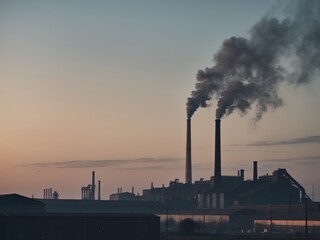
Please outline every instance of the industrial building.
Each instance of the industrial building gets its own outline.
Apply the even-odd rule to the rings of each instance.
[[[262,176],[258,176],[258,162],[254,160],[253,165],[252,179],[244,180],[244,170],[240,169],[235,176],[225,176],[221,174],[221,139],[220,120],[215,120],[215,142],[214,175],[208,180],[192,181],[191,140],[191,120],[187,119],[187,126],[185,181],[180,183],[179,178],[169,182],[168,186],[155,187],[152,182],[149,189],[144,189],[142,196],[136,195],[133,187],[131,192],[122,192],[122,188],[118,188],[117,192],[110,195],[110,200],[101,200],[101,183],[96,187],[94,170],[92,174],[92,182],[85,187],[81,187],[81,200],[58,199],[53,193],[52,188],[44,189],[44,199],[31,199],[15,194],[0,196],[0,239],[18,239],[21,234],[27,235],[27,239],[96,239],[113,239],[160,239],[160,221],[165,222],[167,227],[171,228],[177,227],[177,222],[189,218],[203,225],[207,231],[218,231],[219,227],[224,226],[230,232],[252,231],[256,225],[271,230],[273,225],[268,226],[272,218],[280,224],[286,221],[292,221],[290,226],[302,224],[304,214],[308,211],[311,223],[319,224],[320,214],[320,204],[312,202],[301,185],[284,169],[278,169],[269,174]],[[120,229],[128,229],[125,233]],[[12,229],[21,229],[16,232]],[[30,222],[35,223],[30,226]],[[52,236],[51,231],[55,232]],[[128,236],[137,236],[132,238]]]
[[[297,204],[301,204],[306,201],[311,202],[304,189],[285,169],[277,169],[273,173],[262,176],[258,176],[258,162],[253,160],[253,170],[252,179],[248,180],[244,180],[244,170],[241,168],[235,176],[225,176],[221,174],[221,123],[220,119],[215,120],[215,143],[214,166],[213,176],[208,180],[201,179],[196,181],[192,181],[191,134],[191,119],[187,119],[186,144],[185,173],[185,181],[180,183],[179,178],[169,182],[168,187],[163,184],[159,187],[155,187],[152,182],[149,189],[144,189],[142,195],[135,195],[133,186],[131,192],[122,192],[122,187],[118,188],[117,192],[110,195],[109,198],[111,201],[136,202],[140,201],[149,202],[154,202],[165,205],[167,208],[179,210],[225,210],[237,208],[246,208],[258,206],[279,205],[284,205],[291,206]],[[99,180],[96,188],[95,177],[95,173],[93,170],[91,184],[81,187],[81,199],[86,201],[91,200],[101,200],[101,183]],[[50,206],[56,206],[59,202],[50,200],[58,197],[53,197],[52,188],[44,189],[44,202]],[[96,204],[87,202],[86,205],[90,206]]]
[[[221,174],[221,139],[220,120],[215,120],[215,151],[213,176],[208,180],[201,179],[196,181],[192,181],[191,136],[191,120],[187,119],[187,125],[185,181],[181,183],[178,178],[170,181],[167,186],[163,185],[158,187],[151,184],[149,189],[144,189],[142,196],[136,195],[133,190],[129,192],[122,192],[122,188],[118,188],[118,192],[111,194],[109,201],[94,201],[90,198],[82,198],[87,201],[67,200],[43,200],[49,212],[58,212],[63,209],[74,212],[78,211],[83,212],[153,213],[161,217],[162,221],[168,221],[169,218],[179,222],[187,217],[212,227],[223,223],[228,225],[229,231],[239,232],[245,229],[252,231],[255,221],[268,219],[271,211],[275,211],[274,216],[278,214],[285,215],[293,219],[299,214],[299,220],[306,209],[305,204],[309,205],[308,209],[316,221],[319,221],[320,205],[312,202],[301,185],[284,169],[278,169],[269,174],[262,176],[258,174],[258,161],[253,161],[252,179],[244,180],[244,170],[240,168],[235,176],[225,176]]]
[[[45,204],[40,201],[33,199],[28,198],[21,195],[15,194],[7,194],[5,195],[0,195],[0,213],[9,213],[7,212],[14,213],[18,213],[22,212],[27,213],[32,213],[34,212],[41,213],[45,212]]]
[[[120,188],[118,188],[118,192],[114,194],[111,194],[109,198],[110,200],[127,201],[139,201],[143,200],[142,195],[141,197],[138,193],[137,196],[134,192],[134,187],[132,187],[132,191],[130,192],[122,192],[122,187]]]
[[[178,179],[170,182],[168,187],[164,187],[152,188],[143,190],[143,199],[149,201],[154,201],[164,203],[179,209],[214,209],[218,210],[236,208],[241,207],[246,208],[261,205],[291,205],[303,203],[306,195],[303,187],[284,169],[278,169],[271,175],[262,176],[255,180],[244,180],[243,175],[237,176],[221,176],[220,188],[215,186],[213,177],[208,182],[202,179],[192,184],[185,184],[178,181]]]
[[[95,171],[93,171],[92,174],[92,183],[87,185],[88,186],[83,186],[81,189],[81,199],[86,200],[95,200],[96,198],[95,192],[96,188],[95,179]],[[101,182],[102,181],[98,180],[98,200],[101,200]]]
[[[221,176],[221,122],[219,118],[215,122],[215,145],[214,176],[209,180],[203,180],[192,182],[191,149],[191,120],[187,118],[186,151],[185,183],[181,183],[178,179],[171,181],[167,187],[164,186],[155,188],[152,184],[150,189],[143,190],[143,199],[149,201],[155,201],[167,204],[172,207],[191,209],[213,209],[220,210],[241,207],[246,208],[248,207],[268,205],[287,205],[300,204],[311,200],[306,194],[304,188],[284,169],[275,170],[272,174],[264,176],[258,176],[258,165],[257,161],[253,161],[253,175],[252,180],[244,180],[244,170],[241,168],[236,176]]]
[[[60,208],[58,211],[47,211],[45,204],[37,200],[28,198],[17,194],[0,195],[0,240],[7,240],[19,239],[28,240],[62,240],[69,239],[88,240],[86,239],[95,240],[105,239],[116,240],[139,239],[146,240],[153,239],[160,240],[160,218],[152,214],[142,213],[113,213],[101,212],[101,207],[99,213],[77,211],[75,212],[62,211],[63,200],[47,199],[43,201],[49,201],[60,202]],[[85,201],[78,200],[80,203]]]
[[[140,239],[144,240],[155,239],[155,240],[160,239],[159,218],[154,215],[148,214],[67,214],[63,213],[57,214],[23,214],[12,213],[8,214],[0,214],[0,238],[4,240],[18,239],[31,240],[56,240],[73,239],[84,240],[88,239],[92,240],[107,239],[113,240],[130,239]]]

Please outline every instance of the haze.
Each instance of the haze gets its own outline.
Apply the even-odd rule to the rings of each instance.
[[[124,191],[131,191],[132,185],[138,193],[152,184],[159,186],[177,178],[184,182],[185,137],[186,119],[185,103],[195,85],[197,70],[213,66],[212,59],[224,40],[233,36],[248,37],[248,30],[266,14],[274,14],[283,18],[281,10],[289,1],[259,1],[253,0],[229,1],[96,1],[0,1],[0,161],[0,194],[15,192],[28,196],[42,197],[42,189],[51,187],[58,191],[62,198],[80,198],[80,188],[90,182],[91,171],[95,171],[102,184],[102,198],[106,199],[121,186]],[[314,185],[314,199],[320,201],[320,178],[318,171],[320,164],[320,110],[320,76],[318,71],[310,84],[298,88],[282,85],[280,91],[285,106],[266,113],[256,125],[252,125],[253,111],[242,117],[236,112],[221,120],[222,150],[222,175],[235,175],[240,168],[245,168],[245,179],[252,179],[252,161],[257,160],[259,164],[259,176],[280,168],[286,168],[295,179],[302,184],[311,198]],[[192,119],[192,151],[193,179],[208,178],[213,175],[214,129],[215,112],[217,102],[213,99],[211,107],[197,110]]]

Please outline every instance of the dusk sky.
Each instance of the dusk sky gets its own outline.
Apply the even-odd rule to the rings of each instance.
[[[248,38],[251,27],[265,16],[278,17],[281,21],[291,11],[287,4],[296,1],[258,0],[191,1],[187,0],[161,1],[138,0],[104,1],[97,0],[89,1],[76,0],[64,1],[22,1],[0,0],[0,194],[15,192],[27,196],[43,197],[43,188],[52,188],[58,191],[61,198],[81,198],[80,188],[89,184],[91,180],[91,171],[96,171],[96,180],[101,179],[102,199],[106,199],[120,187],[125,191],[131,191],[132,186],[141,194],[142,190],[150,187],[151,182],[157,187],[177,178],[184,183],[184,175],[186,132],[186,103],[195,87],[197,71],[214,66],[213,57],[220,48],[224,40],[233,36]],[[280,168],[286,168],[291,175],[302,184],[311,198],[313,185],[315,200],[320,200],[320,69],[311,74],[310,83],[300,85],[280,84],[277,89],[284,105],[266,112],[258,122],[253,122],[256,113],[254,107],[246,114],[239,114],[238,110],[221,119],[222,151],[222,175],[237,175],[238,169],[245,169],[245,179],[252,179],[252,161],[258,161],[258,175],[264,175]],[[207,108],[199,108],[192,117],[192,152],[193,180],[208,179],[213,175],[214,137],[214,124],[217,101],[214,97]],[[284,64],[290,65],[290,56],[283,58]]]

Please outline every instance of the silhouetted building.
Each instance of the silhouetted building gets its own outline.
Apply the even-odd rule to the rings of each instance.
[[[20,213],[0,214],[0,240],[7,240],[19,239],[28,240],[64,240],[68,239],[85,240],[99,240],[103,239],[114,240],[125,240],[130,239],[149,240],[151,239],[156,240],[160,240],[160,218],[151,214],[69,214],[65,213],[53,214],[45,213],[41,214],[31,213]]]
[[[29,212],[36,213],[40,213],[45,211],[45,205],[41,202],[37,200],[25,197],[21,195],[15,194],[8,194],[6,195],[0,195],[0,213],[12,213],[16,212],[23,213],[31,213]]]
[[[111,194],[109,198],[111,200],[130,201],[134,201],[138,200],[138,199],[134,193],[126,192],[122,192],[124,193],[119,193]],[[139,200],[141,200],[140,198]]]
[[[302,203],[306,196],[304,188],[284,169],[279,169],[273,173],[273,176],[261,176],[258,180],[258,165],[257,161],[253,161],[253,180],[244,181],[244,170],[240,169],[237,176],[223,176],[221,173],[221,123],[220,119],[215,119],[215,146],[214,169],[214,176],[208,181],[202,180],[192,183],[191,148],[191,120],[187,118],[186,152],[185,183],[182,183],[177,179],[170,181],[169,186],[155,187],[151,184],[151,189],[143,189],[143,200],[159,202],[164,204],[168,207],[187,209],[197,208],[200,209],[228,209],[232,207],[239,206],[269,205],[280,204],[295,204]],[[115,194],[113,200],[118,200]]]
[[[202,179],[191,184],[180,183],[178,179],[170,182],[168,187],[153,187],[153,183],[150,189],[143,190],[143,200],[159,202],[165,204],[174,209],[228,209],[241,206],[246,207],[261,205],[286,205],[299,204],[303,203],[305,198],[309,198],[305,193],[304,188],[284,169],[278,169],[271,175],[257,177],[257,162],[254,162],[254,169],[253,180],[244,181],[244,169],[238,170],[238,176],[219,176],[219,183],[217,188],[214,175],[208,182]]]
[[[43,198],[46,199],[52,199],[53,198],[52,193],[52,188],[48,188],[43,190],[43,196],[44,194]]]
[[[59,197],[59,195],[57,191],[55,191],[53,192],[52,188],[46,188],[48,189],[44,189],[43,192],[43,199],[58,199]]]
[[[131,239],[143,239],[147,240],[152,239],[160,240],[160,222],[159,217],[151,214],[143,213],[130,213],[130,210],[136,208],[132,206],[126,208],[121,206],[115,207],[118,204],[114,204],[110,201],[111,205],[107,206],[106,201],[92,201],[45,199],[37,200],[29,198],[16,194],[8,194],[6,195],[0,195],[0,240],[7,240],[21,239],[26,240],[62,240],[69,239],[86,240],[88,239],[93,240],[108,239],[112,240]],[[140,209],[141,211],[148,205],[144,204]],[[91,208],[86,205],[92,203]],[[124,211],[121,214],[119,210]]]
[[[95,176],[95,171],[92,171],[92,182],[86,186],[81,187],[81,199],[84,200],[96,200],[96,196],[95,191],[96,193]],[[101,200],[101,182],[102,181],[98,180],[98,200]]]
[[[257,180],[249,181],[237,181],[235,177],[234,180],[222,177],[220,188],[214,187],[198,195],[198,208],[209,209],[227,209],[236,206],[243,206],[243,207],[259,205],[283,205],[298,204],[304,202],[305,196],[305,191],[303,187],[287,173],[286,169],[279,169],[274,172],[272,176],[264,176]],[[218,193],[220,195],[219,200],[219,205],[216,201]],[[224,178],[229,181],[224,182]]]
[[[53,196],[52,194],[53,198],[54,199],[59,199],[59,195],[57,191],[54,191]]]
[[[84,200],[92,200],[92,185],[89,184],[88,186],[84,187],[81,188],[81,199]]]
[[[143,200],[142,195],[141,197],[138,192],[137,196],[134,192],[134,187],[132,187],[132,189],[131,193],[129,192],[122,192],[122,187],[119,187],[117,193],[111,194],[109,197],[110,200],[121,201],[141,201]]]

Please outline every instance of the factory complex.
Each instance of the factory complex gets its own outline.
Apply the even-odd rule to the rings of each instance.
[[[101,200],[101,181],[96,188],[95,171],[92,172],[92,183],[81,188],[81,200],[59,199],[59,194],[51,188],[43,189],[43,199],[32,199],[16,194],[0,195],[0,207],[1,239],[17,239],[22,233],[30,237],[21,239],[63,239],[67,236],[76,239],[132,239],[129,236],[137,236],[133,239],[160,239],[160,232],[177,231],[181,222],[190,219],[197,224],[199,232],[212,233],[245,234],[252,233],[259,234],[281,232],[288,234],[297,233],[320,235],[320,203],[312,201],[301,184],[297,181],[284,169],[277,169],[270,174],[258,176],[258,161],[253,161],[252,179],[244,180],[244,169],[239,169],[236,176],[222,176],[221,171],[221,140],[220,119],[215,120],[215,142],[214,175],[208,180],[192,181],[191,140],[191,120],[187,118],[185,180],[184,184],[177,179],[169,182],[168,186],[155,187],[152,182],[150,189],[144,189],[142,195],[136,195],[133,187],[131,192],[122,192],[122,188],[118,188],[117,192],[110,195],[109,200]],[[123,226],[129,231],[124,233],[120,230]]]

